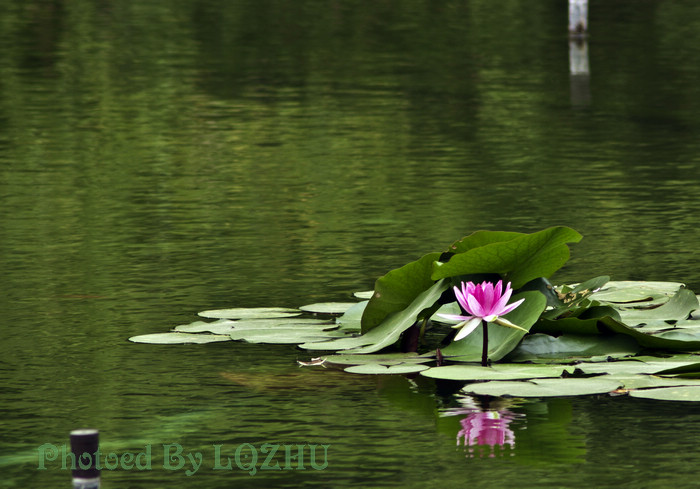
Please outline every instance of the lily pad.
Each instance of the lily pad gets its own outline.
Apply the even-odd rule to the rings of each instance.
[[[357,304],[353,302],[326,302],[324,303],[316,303],[303,306],[299,307],[301,311],[314,313],[325,314],[341,314],[345,312],[353,306]]]
[[[380,374],[384,375],[389,374],[407,374],[420,372],[429,369],[429,367],[424,365],[412,364],[388,365],[374,364],[370,363],[361,365],[353,366],[343,369],[347,372],[359,374]]]
[[[369,290],[371,291],[362,291],[353,293],[353,296],[360,299],[363,299],[367,300],[371,298],[374,294],[374,290]]]
[[[195,333],[208,332],[216,334],[228,334],[232,331],[235,321],[222,319],[214,322],[197,321],[186,325],[179,325],[174,328],[175,331],[183,333]]]
[[[615,303],[623,305],[643,305],[647,307],[651,305],[664,303],[680,289],[683,285],[682,283],[670,282],[634,281],[613,281],[608,283],[605,287],[591,295],[589,299],[600,301]]]
[[[700,363],[693,363],[673,368],[669,368],[661,371],[656,372],[655,375],[662,376],[669,376],[685,378],[700,378]]]
[[[578,364],[576,367],[586,374],[605,374],[620,375],[643,374],[656,374],[661,371],[690,365],[693,362],[685,361],[647,362],[630,360],[628,361],[618,361],[594,363],[586,363]]]
[[[230,338],[234,340],[243,340],[250,343],[291,344],[309,343],[319,341],[325,341],[331,338],[344,336],[344,333],[336,331],[327,331],[322,328],[300,328],[293,327],[289,328],[258,329],[248,330],[235,330],[230,334]]]
[[[687,289],[680,289],[662,305],[649,309],[620,309],[621,320],[627,324],[633,325],[652,320],[683,320],[688,318],[691,312],[697,309],[699,305],[698,300],[694,293]]]
[[[606,375],[597,378],[609,378],[621,382],[624,390],[631,390],[662,387],[677,387],[687,385],[700,385],[700,381],[694,381],[672,377],[668,378],[664,377],[660,377],[653,375],[636,375],[632,374],[626,375]]]
[[[672,335],[668,335],[663,331],[656,332],[648,330],[642,331],[610,317],[604,317],[599,320],[606,328],[612,332],[629,335],[633,337],[641,346],[656,349],[675,351],[695,351],[700,350],[700,335],[696,335],[698,329],[694,328],[685,331],[680,328],[675,329]],[[685,333],[685,336],[679,336],[679,333]]]
[[[333,322],[320,319],[306,318],[278,318],[274,319],[247,319],[235,321],[232,328],[237,331],[248,330],[267,330],[284,328],[285,329],[310,330],[323,330],[336,329],[338,325]]]
[[[420,373],[422,375],[432,378],[447,380],[463,381],[476,380],[509,380],[543,378],[552,377],[560,377],[566,369],[573,370],[573,368],[560,365],[504,364],[497,364],[490,367],[486,367],[474,365],[454,365],[435,367]]]
[[[629,392],[630,397],[668,401],[690,401],[695,402],[700,401],[700,385],[695,386],[686,386],[666,387],[647,389],[633,390]]]
[[[420,355],[416,353],[387,353],[383,354],[370,354],[360,355],[354,354],[336,355],[332,355],[325,358],[325,363],[339,365],[352,365],[375,364],[384,365],[417,364],[426,363],[434,360],[434,356]]]
[[[198,315],[205,318],[224,319],[256,319],[277,318],[297,316],[302,313],[297,309],[277,307],[262,307],[260,308],[236,308],[216,310],[210,310],[199,312]]]
[[[467,385],[462,390],[466,392],[479,395],[525,397],[555,397],[587,395],[608,393],[614,391],[620,387],[621,383],[612,379],[590,378],[565,378],[561,379],[538,379],[522,382],[505,382],[493,381]]]
[[[518,347],[508,355],[508,360],[518,362],[540,360],[544,358],[557,358],[570,361],[576,359],[591,357],[621,357],[635,355],[640,349],[639,344],[632,338],[626,335],[604,336],[600,335],[564,335],[557,337],[541,334],[527,335]]]
[[[202,334],[195,334],[175,332],[170,332],[168,333],[160,333],[140,335],[130,337],[129,340],[136,343],[161,344],[185,344],[187,343],[200,344],[225,341],[231,341],[230,337],[226,335]]]

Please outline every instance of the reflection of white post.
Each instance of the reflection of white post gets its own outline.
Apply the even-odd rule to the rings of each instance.
[[[569,50],[570,72],[571,75],[590,75],[589,65],[587,43],[585,40],[569,40]]]
[[[587,22],[588,13],[588,0],[569,0],[569,35],[578,37],[578,36],[586,36],[588,21]]]
[[[586,39],[569,39],[570,71],[570,93],[572,106],[581,107],[590,105],[590,78],[587,43]]]

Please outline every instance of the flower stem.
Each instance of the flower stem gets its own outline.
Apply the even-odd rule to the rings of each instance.
[[[488,366],[488,324],[486,321],[482,321],[483,340],[482,355],[482,366]]]

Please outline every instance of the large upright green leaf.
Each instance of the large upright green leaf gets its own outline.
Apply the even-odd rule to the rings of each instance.
[[[511,233],[496,233],[490,243],[487,234],[480,235],[478,239],[474,239],[475,243],[485,242],[489,243],[476,247],[464,246],[468,250],[451,257],[447,263],[436,263],[431,278],[435,280],[443,278],[476,273],[499,273],[507,280],[512,282],[512,286],[517,289],[529,281],[539,277],[549,277],[567,261],[570,255],[567,243],[578,242],[582,237],[579,233],[569,227],[552,227],[536,233],[520,235],[504,241],[497,241],[509,237]]]
[[[387,273],[376,281],[374,292],[362,315],[361,330],[363,334],[378,326],[390,314],[405,309],[420,294],[432,286],[436,280],[430,278],[433,263],[439,259],[441,253],[435,252],[426,255],[419,259]]]
[[[466,252],[472,249],[477,248],[494,243],[508,241],[519,237],[526,236],[526,233],[497,231],[477,231],[452,244],[446,252],[457,254]]]
[[[524,298],[524,302],[514,310],[503,317],[513,323],[527,330],[536,322],[546,305],[546,299],[541,293],[534,291],[519,293],[513,297],[511,302]],[[515,348],[526,333],[519,330],[491,323],[488,327],[489,339],[489,360],[498,361]],[[474,332],[459,341],[453,342],[442,350],[443,355],[453,360],[466,361],[480,361],[483,347],[482,341],[483,329],[480,325]]]

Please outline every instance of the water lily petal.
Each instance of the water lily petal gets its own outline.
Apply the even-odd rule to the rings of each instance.
[[[436,315],[449,320],[459,321],[464,322],[462,321],[467,321],[473,318],[473,316],[460,316],[462,315],[445,314],[439,313]]]
[[[501,311],[499,315],[504,315],[512,311],[520,305],[525,299],[523,298],[511,304],[510,304]]]
[[[453,289],[458,302],[462,309],[468,312],[468,306],[466,296],[467,298],[468,293],[466,284],[463,281],[462,285],[462,289],[456,286]]]
[[[498,315],[502,315],[507,312],[503,312],[512,294],[512,290],[509,283],[508,283],[505,291],[498,301],[494,308],[493,313]]]
[[[481,318],[475,317],[465,323],[456,335],[453,341],[458,341],[465,337],[474,331],[478,327],[481,322]]]
[[[527,333],[529,333],[529,331],[523,328],[512,323],[504,318],[500,317],[497,317],[493,322],[497,323],[497,324],[515,329],[523,331]]]
[[[490,313],[495,302],[496,302],[494,286],[491,282],[483,282],[481,285],[482,293],[480,302],[482,305],[485,314]]]
[[[499,281],[495,286],[489,282],[486,287],[485,290],[486,293],[484,306],[487,313],[492,314],[498,314],[498,305],[500,302],[502,287],[502,281]]]
[[[469,295],[466,297],[468,306],[467,311],[474,316],[479,317],[483,317],[486,313],[479,300],[478,296],[474,295]]]

